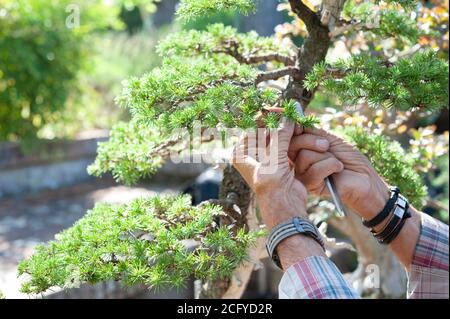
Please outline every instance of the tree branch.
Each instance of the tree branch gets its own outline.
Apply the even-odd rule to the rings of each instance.
[[[229,55],[236,59],[239,63],[244,64],[256,64],[266,62],[274,61],[282,63],[288,66],[295,66],[295,59],[291,58],[292,57],[282,55],[277,53],[272,53],[261,55],[244,55],[238,51],[239,45],[236,41],[230,40],[225,43],[228,46],[223,49],[219,49],[214,51],[214,53],[224,53]]]
[[[326,75],[327,77],[331,77],[335,79],[344,78],[349,71],[350,70],[343,70],[335,68],[333,68],[330,66],[328,66],[326,70]]]
[[[427,199],[427,206],[429,206],[434,209],[438,210],[442,210],[448,213],[449,211],[449,207],[435,200],[430,197],[428,198]]]
[[[289,0],[290,5],[292,10],[305,24],[308,30],[309,31],[319,24],[320,24],[320,20],[317,14],[313,11],[300,0]]]
[[[339,17],[346,0],[323,0],[321,10],[317,13],[310,9],[300,0],[289,0],[292,10],[305,24],[308,31],[308,35],[297,55],[296,64],[297,69],[300,70],[299,76],[292,78],[286,90],[283,94],[285,98],[289,98],[301,101],[304,107],[307,107],[314,95],[314,91],[311,92],[306,89],[303,84],[307,74],[311,71],[314,65],[324,60],[331,42],[329,32],[334,29],[335,24]]]
[[[371,22],[363,21],[344,21],[340,20],[336,26],[333,31],[330,32],[330,37],[332,38],[336,38],[345,34],[348,32],[363,31],[371,31],[380,27],[380,19],[375,20]]]
[[[263,62],[267,62],[274,61],[282,63],[286,65],[287,66],[294,66],[295,64],[295,60],[290,57],[275,53],[269,53],[271,54],[261,55],[259,56],[255,55],[251,55],[247,57],[244,57],[244,63],[251,64],[255,64]]]
[[[285,67],[287,68],[279,69],[274,71],[264,72],[259,74],[256,78],[255,83],[256,85],[262,82],[272,80],[276,80],[280,78],[288,75],[294,77],[292,78],[297,78],[300,74],[300,70],[294,67]]]
[[[327,26],[330,31],[333,31],[335,27],[337,22],[340,21],[340,15],[346,1],[347,0],[323,0],[322,2],[321,15],[321,23],[322,25]]]

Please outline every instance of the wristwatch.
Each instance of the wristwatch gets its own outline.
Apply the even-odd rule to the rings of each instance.
[[[280,260],[276,250],[277,247],[280,242],[287,238],[298,234],[302,234],[310,237],[317,241],[322,247],[325,250],[323,239],[320,233],[315,225],[311,222],[309,220],[298,217],[294,217],[294,218],[286,222],[279,224],[272,229],[267,240],[266,247],[268,254],[277,267],[282,268]]]

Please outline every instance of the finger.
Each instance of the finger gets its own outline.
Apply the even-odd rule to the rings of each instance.
[[[316,163],[324,160],[333,156],[332,154],[328,152],[324,153],[317,152],[309,150],[304,149],[299,152],[295,163],[295,167],[296,175],[301,175],[305,173],[308,169]]]
[[[261,128],[254,129],[256,130],[250,129],[247,133],[247,141],[249,150],[252,149],[256,149],[257,152],[254,154],[263,153],[269,144],[270,142],[270,130],[266,128],[262,127]]]
[[[302,149],[306,149],[318,152],[325,152],[329,149],[330,145],[328,140],[316,135],[304,133],[303,135],[293,137],[289,146],[289,152],[297,152]]]
[[[253,185],[253,177],[258,166],[259,165],[256,159],[256,150],[253,146],[250,150],[249,148],[249,144],[252,145],[251,139],[253,138],[249,138],[248,134],[244,134],[239,140],[235,146],[233,150],[232,157],[232,164],[238,171],[250,186]]]
[[[232,157],[232,163],[237,169],[241,169],[245,165],[257,166],[256,154],[257,148],[255,136],[256,133],[251,132],[247,132],[240,137],[233,150]]]
[[[277,129],[278,145],[278,153],[281,154],[286,155],[288,151],[290,142],[292,139],[294,132],[295,127],[295,123],[291,120],[285,117],[282,117],[279,128]],[[275,139],[271,139],[271,143],[273,143]]]
[[[350,152],[353,147],[350,144],[346,143],[343,139],[326,131],[322,129],[313,129],[309,128],[304,130],[306,133],[314,135],[318,137],[318,138],[322,138],[327,140],[329,144],[329,148],[328,151],[332,152],[339,160],[339,154],[334,152],[335,151],[334,147],[339,145],[340,147],[341,152],[344,145]]]
[[[263,165],[271,164],[280,165],[278,166],[281,170],[284,166],[289,167],[289,161],[288,154],[289,144],[292,138],[294,132],[295,124],[294,122],[284,117],[281,120],[279,128],[271,131],[271,136],[269,145],[266,152],[267,156],[264,161]]]
[[[299,176],[299,180],[305,184],[308,189],[315,189],[320,187],[324,182],[325,178],[333,174],[341,172],[344,168],[344,165],[338,160],[334,157],[331,157],[315,163],[303,174]]]
[[[279,158],[287,158],[287,154],[292,137],[294,135],[295,123],[289,119],[283,117],[280,122],[280,126],[274,133],[270,140],[269,147],[269,155],[273,155],[277,154]]]
[[[297,124],[295,126],[294,132],[294,136],[298,136],[302,134],[303,132],[303,127]]]
[[[312,134],[318,136],[325,138],[330,134],[326,131],[322,129],[318,128],[305,128],[304,131],[304,133]]]
[[[288,151],[288,157],[289,161],[293,162],[294,164],[296,161],[296,159],[298,155],[298,152],[296,151]]]

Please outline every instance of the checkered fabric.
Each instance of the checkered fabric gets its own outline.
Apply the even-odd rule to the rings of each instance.
[[[421,234],[415,252],[408,276],[408,298],[415,299],[434,299],[449,298],[449,226],[427,215],[422,214],[422,225]]]
[[[412,299],[425,298],[449,298],[449,280],[448,276],[449,264],[449,243],[448,239],[449,227],[427,215],[422,214],[422,221],[421,232],[408,275],[408,282],[407,297]],[[279,298],[285,299],[355,299],[360,297],[345,280],[343,276],[331,260],[325,257],[311,256],[290,267],[285,273],[279,285]]]

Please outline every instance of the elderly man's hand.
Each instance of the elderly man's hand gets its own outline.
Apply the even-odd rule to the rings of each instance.
[[[261,211],[262,217],[269,230],[280,223],[288,220],[296,216],[306,217],[306,209],[307,195],[306,190],[300,181],[295,178],[294,171],[289,162],[288,153],[289,146],[294,133],[295,123],[283,118],[281,125],[274,135],[270,137],[269,145],[266,138],[256,138],[256,134],[245,134],[236,146],[233,152],[233,164],[256,194]]]
[[[302,182],[310,193],[321,196],[330,195],[323,180],[332,174],[338,192],[344,204],[356,212],[365,219],[371,219],[380,212],[388,200],[390,192],[388,187],[375,171],[367,158],[352,146],[340,138],[319,129],[306,129],[304,133],[293,138],[289,150],[290,157],[295,163],[296,178]]]

